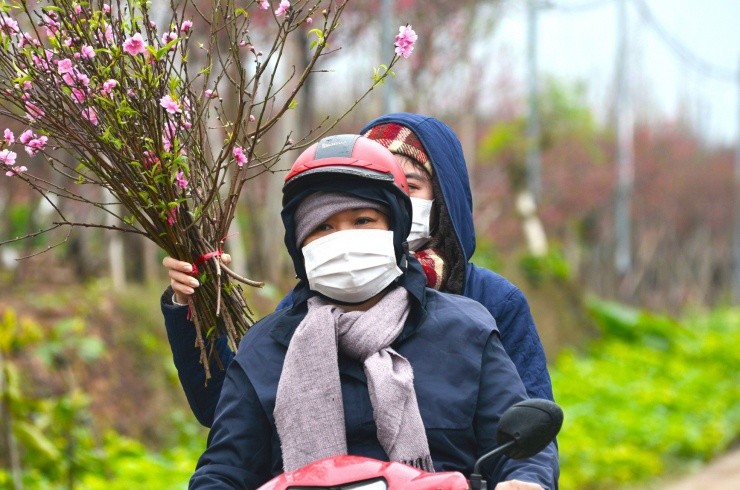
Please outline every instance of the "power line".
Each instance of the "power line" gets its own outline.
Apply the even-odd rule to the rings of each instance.
[[[711,63],[703,59],[691,51],[666,29],[662,26],[648,6],[645,0],[633,0],[643,21],[651,27],[658,36],[676,56],[700,73],[708,77],[728,81],[735,83],[738,77],[734,71]]]
[[[632,0],[636,7],[641,18],[656,34],[675,55],[692,68],[701,74],[711,78],[732,82],[736,82],[738,75],[731,69],[708,62],[691,51],[662,25],[644,0]],[[614,0],[588,0],[575,4],[550,3],[545,0],[547,8],[562,13],[579,13],[589,11],[609,5],[614,5]]]
[[[613,4],[613,0],[589,0],[591,1],[586,1],[575,4],[559,4],[557,3],[550,6],[559,12],[568,13],[575,13],[582,12],[599,8],[604,7],[602,6]]]

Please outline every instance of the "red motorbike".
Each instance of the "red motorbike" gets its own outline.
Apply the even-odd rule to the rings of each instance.
[[[430,473],[396,462],[379,461],[371,458],[348,455],[331,457],[316,461],[294,471],[282,474],[262,486],[259,490],[446,490],[487,490],[487,483],[480,473],[481,465],[493,457],[502,454],[514,459],[523,459],[538,453],[554,439],[562,426],[563,412],[556,403],[543,399],[531,399],[517,403],[505,411],[499,422],[497,436],[500,445],[492,451],[480,457],[475,464],[469,480],[460,472],[448,472]]]

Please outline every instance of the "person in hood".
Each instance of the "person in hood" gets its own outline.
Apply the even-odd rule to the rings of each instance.
[[[413,206],[413,222],[408,242],[425,271],[428,286],[441,291],[464,295],[481,303],[494,318],[504,347],[514,363],[530,397],[554,400],[544,351],[526,297],[516,286],[500,275],[469,262],[475,248],[475,235],[471,192],[466,164],[459,139],[447,125],[435,118],[412,113],[395,113],[382,116],[368,123],[359,133],[377,141],[396,155],[405,170]],[[210,428],[225,372],[214,363],[211,367],[212,377],[206,385],[204,368],[199,364],[199,352],[195,348],[195,332],[187,317],[187,297],[199,283],[190,274],[191,264],[168,258],[163,259],[168,270],[172,286],[162,297],[162,310],[165,315],[165,323],[179,377],[192,411],[201,424]],[[234,355],[223,337],[215,343],[221,360],[226,366]],[[291,292],[276,308],[280,309],[291,305]]]
[[[494,319],[482,305],[465,297],[439,292],[426,286],[427,279],[418,261],[412,258],[405,243],[411,229],[412,210],[405,174],[393,155],[379,143],[358,135],[340,135],[322,139],[301,154],[284,180],[282,220],[285,226],[285,242],[299,281],[293,291],[290,305],[265,317],[249,329],[227,369],[208,442],[190,482],[190,488],[256,488],[285,471],[293,471],[322,458],[349,454],[402,463],[427,471],[459,471],[469,476],[478,457],[496,448],[497,424],[506,408],[527,398],[526,391],[501,343]],[[480,469],[485,479],[498,489],[555,489],[557,454],[551,445],[531,458],[517,460],[495,456]]]
[[[470,262],[476,246],[471,191],[466,163],[459,139],[448,126],[436,118],[413,113],[391,113],[372,120],[359,133],[384,145],[399,158],[407,176],[413,208],[413,221],[409,246],[423,266],[428,280],[428,286],[441,291],[463,295],[484,305],[496,321],[504,347],[513,361],[530,397],[553,400],[552,386],[547,366],[545,353],[526,298],[519,288],[500,275]]]

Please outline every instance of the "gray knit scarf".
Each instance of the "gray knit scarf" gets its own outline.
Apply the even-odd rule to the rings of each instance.
[[[285,471],[292,471],[316,460],[331,456],[347,454],[344,413],[338,364],[338,351],[363,363],[379,441],[391,461],[401,462],[427,471],[433,471],[431,456],[413,385],[413,370],[408,360],[389,347],[400,333],[409,311],[408,291],[398,286],[384,296],[375,306],[364,312],[345,312],[339,307],[316,297],[308,299],[308,313],[296,329],[288,348],[278,386],[275,408],[273,413],[281,445]]]

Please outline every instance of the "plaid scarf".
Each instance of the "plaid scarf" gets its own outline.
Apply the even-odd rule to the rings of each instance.
[[[431,288],[439,291],[444,283],[445,275],[445,263],[443,257],[435,250],[429,247],[428,249],[420,250],[414,253],[415,256],[422,266],[422,267],[427,279],[427,286]]]
[[[275,408],[273,413],[281,445],[285,471],[292,471],[318,459],[347,453],[344,413],[338,364],[338,351],[363,363],[379,441],[390,459],[428,471],[433,471],[431,456],[413,385],[413,369],[408,361],[389,346],[401,332],[409,311],[408,292],[400,286],[387,293],[374,307],[366,311],[344,312],[340,307],[326,302],[318,296],[308,299],[308,313],[296,330],[289,345],[278,386]]]

